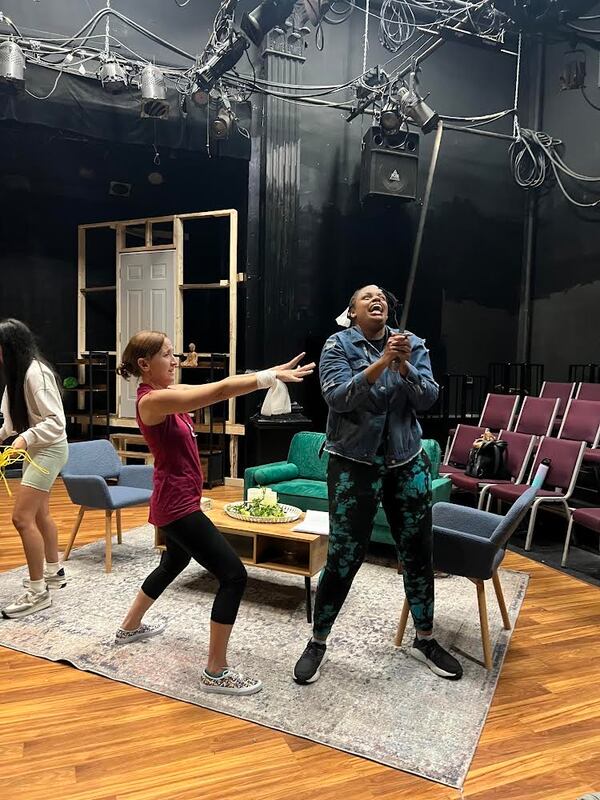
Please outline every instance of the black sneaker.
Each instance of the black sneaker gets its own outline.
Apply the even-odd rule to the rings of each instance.
[[[293,677],[298,684],[309,684],[317,681],[320,676],[320,667],[326,660],[326,645],[317,643],[311,639],[294,668]]]
[[[416,659],[426,664],[436,675],[451,680],[458,680],[462,677],[463,671],[462,667],[459,662],[438,643],[435,638],[421,639],[416,636],[412,646],[408,652]]]

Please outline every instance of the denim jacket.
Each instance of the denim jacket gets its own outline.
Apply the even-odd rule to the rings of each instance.
[[[438,398],[439,388],[433,377],[429,355],[424,340],[408,332],[412,348],[407,377],[387,368],[373,386],[368,383],[363,370],[380,358],[381,354],[375,346],[368,341],[357,326],[331,335],[325,344],[320,359],[320,379],[323,396],[329,408],[326,449],[331,453],[365,463],[372,464],[382,445],[388,467],[407,461],[420,451],[422,430],[415,414],[430,408]],[[387,327],[388,335],[399,332]],[[383,441],[386,429],[387,440]]]

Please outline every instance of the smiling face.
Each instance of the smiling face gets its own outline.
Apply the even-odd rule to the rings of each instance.
[[[166,336],[159,351],[149,359],[143,358],[138,358],[138,365],[141,373],[141,377],[143,381],[157,388],[167,388],[175,382],[176,374],[176,368],[180,362],[174,355],[172,343]]]
[[[387,322],[388,316],[388,305],[386,297],[382,289],[375,285],[368,285],[355,292],[350,308],[350,314],[353,324],[357,324],[361,329],[371,331],[383,328]]]

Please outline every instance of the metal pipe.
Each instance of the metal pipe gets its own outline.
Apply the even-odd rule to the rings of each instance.
[[[475,128],[471,128],[445,123],[445,128],[449,130],[458,131],[471,134],[513,142],[514,138],[512,135],[499,133],[492,131],[482,130]]]
[[[524,363],[528,363],[530,359],[531,343],[532,293],[534,260],[537,229],[538,199],[538,194],[532,191],[528,193],[524,232],[524,244],[520,288],[517,352],[517,361]],[[544,86],[543,82],[545,69],[545,41],[540,41],[537,46],[536,82],[535,86],[533,126],[536,131],[541,130],[543,117]]]
[[[419,263],[422,244],[425,226],[433,184],[443,135],[444,123],[440,120],[437,127],[426,187],[415,242],[410,270],[404,297],[404,303],[399,328],[401,331],[405,331],[410,308],[416,275]]]

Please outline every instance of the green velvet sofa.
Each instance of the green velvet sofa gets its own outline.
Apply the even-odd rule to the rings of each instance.
[[[280,502],[298,507],[304,511],[309,510],[328,511],[327,487],[326,478],[328,456],[326,452],[319,454],[325,438],[325,434],[313,432],[302,432],[295,434],[290,445],[287,461],[273,463],[246,469],[244,477],[244,498],[249,488],[266,487],[276,491]],[[440,477],[439,472],[441,453],[439,444],[434,440],[423,440],[423,447],[432,462],[432,480],[433,502],[448,501],[451,493],[451,480],[446,477]],[[372,536],[372,541],[393,544],[388,524],[381,505],[376,515]]]

